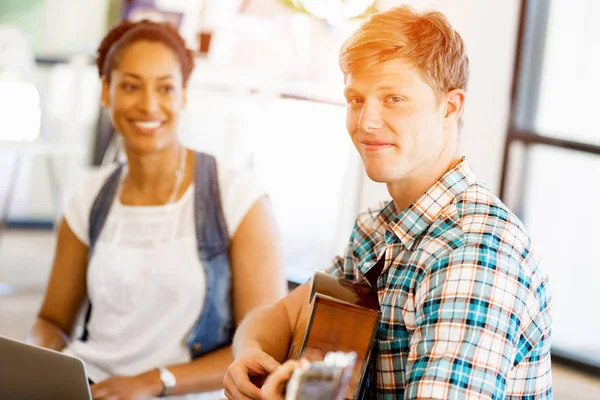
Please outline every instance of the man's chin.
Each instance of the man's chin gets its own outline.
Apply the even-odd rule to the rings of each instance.
[[[389,171],[384,170],[386,169],[376,168],[365,168],[366,173],[369,178],[373,181],[379,183],[387,183],[391,181],[393,176],[393,174]]]

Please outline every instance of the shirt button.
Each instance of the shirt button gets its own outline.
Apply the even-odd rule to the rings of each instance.
[[[198,352],[202,347],[203,346],[199,343],[194,343],[196,344],[193,344],[192,348],[193,352]]]

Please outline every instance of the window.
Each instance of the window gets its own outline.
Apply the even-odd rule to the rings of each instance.
[[[600,90],[600,80],[597,75],[600,70],[600,32],[600,26],[597,22],[600,15],[600,3],[593,0],[582,0],[575,2],[564,0],[551,0],[550,5],[542,69],[538,108],[534,126],[535,130],[549,136],[581,141],[600,145],[600,128],[597,124],[598,94]]]
[[[523,214],[527,227],[536,247],[542,256],[544,266],[550,275],[553,298],[553,344],[554,348],[592,357],[595,363],[600,363],[600,314],[599,310],[600,270],[596,249],[598,245],[600,218],[597,207],[600,203],[600,156],[545,145],[533,145],[530,150],[529,166]]]
[[[565,0],[523,0],[518,50],[513,91],[513,106],[506,144],[501,190],[501,196],[525,223],[542,258],[543,265],[549,273],[553,297],[553,357],[600,374],[600,318],[598,313],[600,284],[600,272],[596,250],[600,237],[598,209],[600,202],[600,128],[596,121],[600,82],[596,76],[600,66],[600,27],[596,22],[600,16],[600,4],[594,0],[569,1]]]

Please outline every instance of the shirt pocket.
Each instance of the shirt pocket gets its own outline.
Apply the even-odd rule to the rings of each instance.
[[[389,290],[383,297],[381,305],[381,320],[379,336],[382,339],[393,339],[397,337],[399,332],[406,331],[407,334],[412,334],[416,328],[416,313],[414,297],[413,293],[409,293],[398,290]]]

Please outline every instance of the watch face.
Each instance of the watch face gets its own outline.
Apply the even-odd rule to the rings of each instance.
[[[165,368],[161,368],[160,371],[160,378],[163,383],[167,388],[175,386],[176,382],[176,378],[175,377],[169,370]]]

